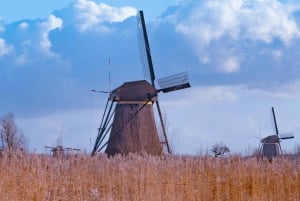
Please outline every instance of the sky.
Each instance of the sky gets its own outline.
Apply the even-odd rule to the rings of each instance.
[[[46,0],[39,2],[32,0],[21,1],[12,0],[1,4],[0,13],[0,116],[10,112],[14,114],[17,125],[27,138],[29,149],[44,152],[44,146],[55,146],[58,139],[62,139],[64,146],[78,148],[90,152],[95,139],[107,98],[106,94],[92,93],[91,89],[108,91],[119,86],[124,82],[144,79],[138,50],[136,13],[139,9],[144,11],[156,77],[160,78],[184,71],[188,72],[192,88],[159,95],[160,104],[167,121],[168,138],[176,154],[198,154],[210,149],[216,143],[226,144],[232,152],[246,154],[258,148],[260,139],[269,135],[276,134],[272,118],[271,107],[275,108],[279,133],[294,133],[295,139],[282,141],[282,149],[290,152],[300,145],[300,75],[299,61],[300,49],[300,2],[293,0],[231,0],[211,0],[207,1],[187,0],[144,1],[114,0],[107,1],[91,0],[64,0],[60,1]]]

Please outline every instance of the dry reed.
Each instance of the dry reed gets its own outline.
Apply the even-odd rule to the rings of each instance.
[[[3,153],[0,159],[0,200],[14,201],[29,200],[38,201],[49,200],[72,200],[76,201],[91,200],[120,200],[127,201],[131,200],[141,201],[192,200],[190,201],[207,200],[241,201],[250,200],[268,201],[273,200],[300,200],[300,163],[286,159],[275,160],[271,163],[264,161],[259,161],[255,158],[247,159],[236,157],[223,158],[199,157],[158,157],[131,155],[125,157],[117,156],[113,158],[102,156],[93,158],[86,155],[71,156],[67,158],[61,159],[43,155],[15,154]]]

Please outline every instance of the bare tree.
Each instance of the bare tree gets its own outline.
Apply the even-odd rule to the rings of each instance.
[[[211,151],[211,153],[212,151],[215,157],[222,156],[224,156],[226,152],[227,153],[231,151],[230,150],[225,144],[221,143],[218,144],[217,142],[216,144],[212,146]]]
[[[14,115],[12,113],[8,113],[0,118],[0,127],[1,145],[2,149],[5,149],[11,151],[15,151],[19,149],[25,149],[26,145],[26,139],[23,133],[20,131],[15,123],[14,119]]]

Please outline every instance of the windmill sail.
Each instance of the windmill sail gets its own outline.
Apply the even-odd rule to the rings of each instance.
[[[163,78],[159,79],[158,78],[158,83],[161,88],[159,91],[165,92],[164,93],[173,91],[182,89],[189,88],[190,86],[189,82],[188,73],[186,72],[182,72],[184,73],[180,73]]]
[[[281,134],[279,135],[279,139],[283,139],[282,140],[286,139],[290,139],[294,138],[293,134],[291,133],[284,133],[286,134]]]
[[[139,11],[138,16],[138,38],[140,54],[143,71],[146,72],[146,77],[151,83],[154,88],[155,88],[155,76],[153,64],[151,54],[149,42],[145,23],[143,11]],[[156,102],[156,106],[158,113],[160,122],[162,129],[163,135],[162,137],[163,139],[161,143],[166,146],[168,153],[172,153],[168,142],[166,131],[164,124],[163,117],[162,119],[162,114],[158,100]]]
[[[274,107],[272,107],[272,111],[274,122],[276,133],[277,137],[279,133],[277,123],[275,114]]]
[[[147,34],[143,11],[139,11],[138,16],[137,30],[138,38],[138,43],[140,56],[142,67],[143,67],[144,77],[151,82],[152,85],[155,86],[154,79],[155,81],[155,76],[154,71],[151,54],[149,42]]]
[[[153,87],[155,87],[155,76],[153,64],[151,54],[149,42],[145,23],[143,11],[139,11],[138,16],[138,24],[137,22],[138,30],[138,40],[140,56],[143,69],[146,79],[150,81]],[[188,79],[187,73],[182,73],[163,78],[158,80],[159,84],[161,85],[161,89],[156,91],[160,92],[160,91],[164,92],[169,92],[190,87]],[[166,145],[169,154],[171,152],[168,141],[165,127],[160,107],[159,101],[157,99],[156,105],[163,133],[163,137],[162,144]]]
[[[274,107],[272,107],[272,111],[274,123],[275,128],[276,132],[276,134],[280,140],[290,139],[294,138],[293,134],[291,133],[279,134],[277,123],[275,113]]]

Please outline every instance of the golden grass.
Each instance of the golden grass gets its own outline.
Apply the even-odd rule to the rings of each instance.
[[[234,201],[257,200],[261,201],[290,200],[300,200],[300,165],[293,161],[285,159],[279,159],[272,162],[258,161],[254,158],[245,160],[238,157],[221,158],[201,157],[157,157],[132,155],[125,157],[116,157],[109,159],[104,156],[90,158],[86,155],[73,156],[66,159],[59,159],[41,155],[8,154],[4,153],[0,159],[0,200],[14,201],[31,200],[29,201],[60,200],[101,200],[146,201],[159,200],[163,201],[188,200],[215,200]]]

